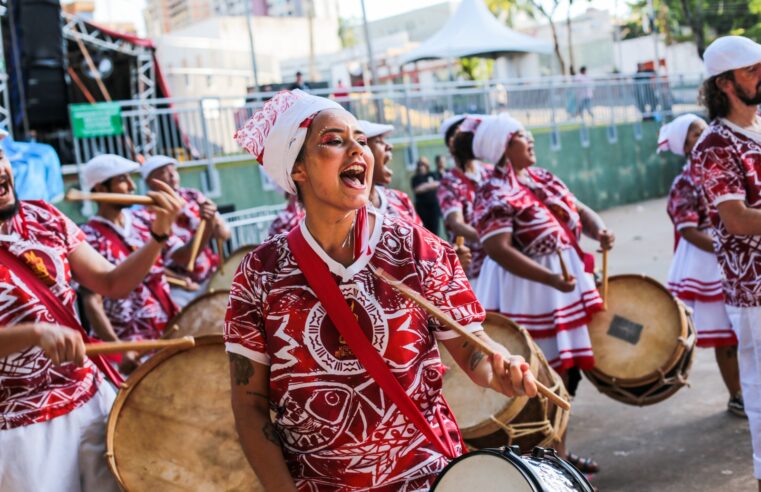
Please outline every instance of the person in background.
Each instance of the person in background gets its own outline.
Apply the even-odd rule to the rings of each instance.
[[[304,91],[310,91],[311,89],[308,84],[304,81],[302,71],[297,71],[295,75],[296,78],[294,83],[290,85],[290,90],[298,89]]]
[[[594,115],[592,111],[592,100],[594,93],[594,82],[587,74],[587,70],[585,66],[581,66],[579,73],[574,77],[574,81],[579,85],[578,90],[578,98],[579,102],[576,115],[582,117],[585,110],[594,119]]]
[[[447,171],[447,163],[446,156],[440,154],[436,156],[435,161],[435,165],[439,180],[442,178]]]
[[[440,218],[441,214],[438,201],[436,194],[439,184],[440,178],[437,173],[431,172],[429,162],[426,157],[420,157],[417,162],[416,173],[411,179],[411,186],[415,195],[415,208],[422,221],[424,226],[430,231],[438,236]]]

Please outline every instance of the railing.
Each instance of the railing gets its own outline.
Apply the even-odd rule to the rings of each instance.
[[[396,128],[391,141],[409,143],[408,162],[417,159],[417,142],[436,135],[441,121],[451,115],[461,113],[490,114],[507,110],[529,127],[556,127],[571,123],[612,125],[689,111],[697,111],[697,90],[701,81],[700,76],[673,76],[656,79],[650,75],[638,76],[621,76],[595,79],[590,83],[580,83],[557,78],[499,82],[444,82],[432,86],[416,85],[388,85],[365,88],[340,89],[344,95],[334,98],[359,118],[393,124]],[[83,138],[75,139],[75,152],[81,164],[99,153],[116,153],[132,159],[150,149],[151,153],[170,155],[182,162],[208,165],[206,190],[219,190],[214,167],[215,162],[250,158],[233,140],[234,131],[274,93],[260,93],[244,97],[223,96],[212,98],[189,98],[159,99],[147,110],[139,100],[119,101],[125,134],[120,136]],[[141,132],[139,126],[147,120],[151,122],[151,133]],[[331,91],[322,89],[314,94],[329,96]]]
[[[242,246],[253,244],[260,244],[266,240],[268,235],[267,233],[270,225],[278,213],[285,208],[285,204],[278,205],[264,206],[223,214],[222,216],[226,221],[232,232],[229,244],[232,251]]]

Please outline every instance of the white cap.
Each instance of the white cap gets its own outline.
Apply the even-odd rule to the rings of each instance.
[[[373,123],[366,120],[359,120],[360,127],[365,134],[367,138],[371,138],[386,134],[394,130],[394,126],[390,125],[384,124]]]
[[[442,138],[446,138],[446,134],[451,127],[456,123],[465,119],[468,114],[459,114],[450,117],[446,119],[441,123],[439,131]]]
[[[83,191],[90,191],[94,186],[114,177],[119,175],[137,172],[140,168],[139,164],[135,162],[114,154],[103,154],[95,157],[89,160],[85,165],[83,170],[81,186]]]
[[[717,39],[709,45],[705,51],[703,56],[706,75],[712,77],[728,71],[750,66],[761,63],[761,45],[748,38],[741,36],[725,36]]]
[[[170,164],[175,164],[173,165],[178,166],[178,161],[172,157],[161,155],[154,155],[147,159],[140,167],[140,172],[143,179],[147,179],[150,174],[155,170]]]

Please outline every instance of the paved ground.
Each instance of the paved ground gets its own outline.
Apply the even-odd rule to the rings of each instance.
[[[747,421],[729,415],[726,411],[727,394],[716,367],[711,349],[700,349],[697,354],[690,376],[691,387],[681,389],[678,393],[663,402],[644,408],[625,405],[601,394],[586,380],[581,383],[573,408],[569,433],[569,450],[592,457],[600,464],[602,471],[592,480],[602,492],[627,491],[656,491],[663,492],[708,491],[735,492],[756,490],[752,475],[751,450]],[[610,256],[610,273],[642,273],[664,282],[668,271],[673,241],[673,233],[665,211],[665,200],[660,199],[614,209],[603,213],[606,223],[617,233],[617,246]]]

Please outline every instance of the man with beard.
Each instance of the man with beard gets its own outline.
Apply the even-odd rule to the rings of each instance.
[[[761,45],[741,36],[728,36],[717,39],[705,50],[704,59],[707,76],[701,90],[701,101],[707,109],[711,122],[692,151],[692,173],[709,203],[709,214],[713,227],[714,246],[722,272],[727,312],[738,342],[740,376],[746,412],[749,420],[753,447],[754,475],[761,491],[761,281],[761,167],[761,119],[758,115],[758,106],[761,102]]]
[[[2,490],[67,492],[119,490],[105,460],[105,423],[115,395],[113,388],[103,382],[103,371],[118,382],[120,378],[101,357],[85,357],[84,332],[76,317],[76,295],[71,285],[72,278],[93,292],[114,298],[128,295],[143,279],[160,253],[183,202],[168,186],[149,194],[155,201],[156,220],[150,226],[151,239],[117,266],[112,265],[85,242],[82,231],[53,206],[43,201],[20,201],[16,197],[10,163],[0,150],[0,311],[0,481]]]
[[[159,257],[141,283],[124,298],[102,297],[85,289],[80,289],[87,318],[97,336],[104,341],[127,341],[159,338],[170,319],[180,311],[172,298],[164,272],[164,259]],[[110,203],[99,203],[97,212],[82,228],[88,243],[112,264],[117,265],[126,260],[130,254],[151,240],[150,225],[145,214],[138,213],[127,205]],[[105,154],[91,159],[84,167],[82,185],[84,190],[97,192],[131,194],[137,189],[129,174],[140,171],[140,165],[117,155]],[[169,252],[168,256],[183,259],[189,258],[191,243],[184,243],[173,233],[164,243],[164,250]],[[122,373],[129,374],[137,365],[138,353],[128,352],[121,357],[114,357]]]

